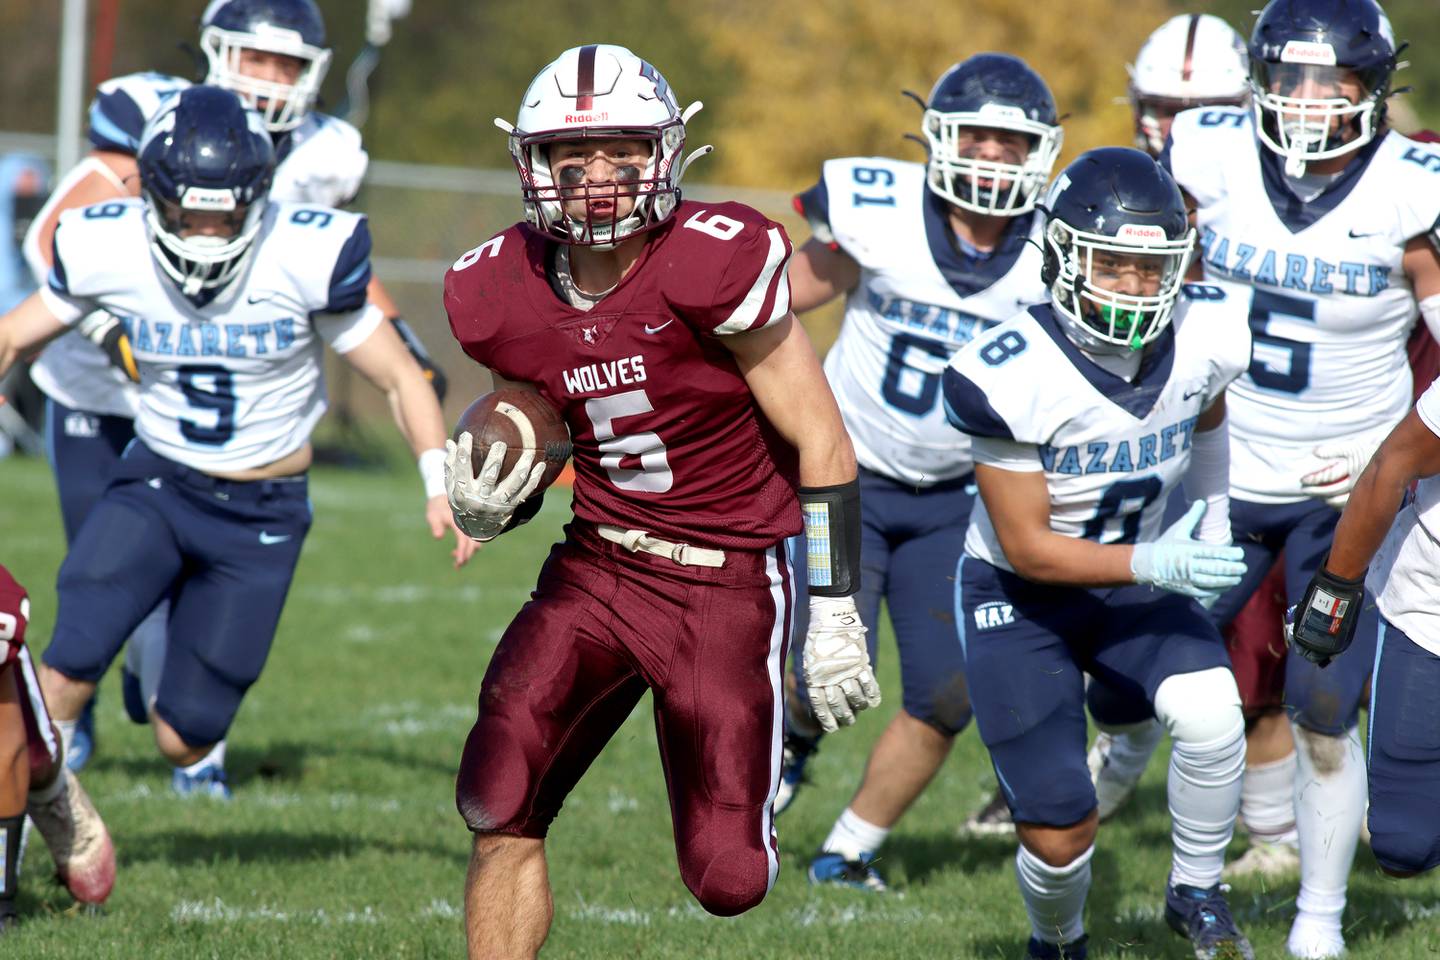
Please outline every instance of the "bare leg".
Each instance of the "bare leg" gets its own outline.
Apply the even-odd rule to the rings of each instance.
[[[953,743],[953,738],[902,711],[890,722],[872,750],[862,782],[850,805],[852,812],[870,823],[888,828],[893,826],[920,795],[947,758]]]
[[[58,722],[73,722],[78,718],[85,704],[94,694],[96,684],[73,679],[45,665],[40,665],[39,674],[43,694],[53,719]]]
[[[536,957],[548,934],[554,913],[542,840],[498,834],[476,834],[466,881],[465,904],[468,955],[471,960],[511,960]]]
[[[152,711],[151,716],[157,747],[170,763],[176,766],[188,766],[197,762],[208,754],[214,744],[206,744],[197,746],[186,743],[172,727]]]
[[[24,813],[30,784],[30,771],[25,720],[20,705],[16,679],[18,664],[0,668],[0,819],[19,816]]]
[[[1251,722],[1246,734],[1247,744],[1246,754],[1247,766],[1266,764],[1283,759],[1295,751],[1295,747],[1289,719],[1283,710],[1256,716]]]

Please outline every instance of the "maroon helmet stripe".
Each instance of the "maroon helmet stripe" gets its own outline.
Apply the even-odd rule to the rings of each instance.
[[[576,106],[577,112],[592,109],[593,105],[596,49],[596,45],[587,45],[582,47],[579,55]]]
[[[1200,20],[1200,15],[1191,15],[1187,37],[1182,70],[1182,82],[1190,82],[1192,74],[1192,67],[1196,37]]]

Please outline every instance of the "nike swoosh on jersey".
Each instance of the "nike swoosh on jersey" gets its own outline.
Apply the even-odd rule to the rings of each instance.
[[[1184,393],[1183,398],[1184,400],[1188,400],[1204,392],[1204,387],[1196,390]]]
[[[645,325],[644,330],[647,335],[652,335],[659,332],[674,322],[674,317],[659,326],[653,327],[647,324]]]
[[[252,305],[267,301],[273,299],[276,295],[273,293],[263,293],[265,294],[256,295],[252,294],[247,297],[247,302]]]
[[[1357,239],[1378,236],[1383,231],[1376,231],[1358,232],[1352,228],[1348,234],[1351,239]]]
[[[262,531],[259,536],[259,540],[262,545],[272,545],[291,540],[293,535],[272,535],[267,532]]]

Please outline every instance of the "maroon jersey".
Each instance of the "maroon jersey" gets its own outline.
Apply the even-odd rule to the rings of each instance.
[[[16,658],[23,643],[29,615],[29,604],[27,592],[13,577],[4,566],[0,564],[0,664],[7,664]]]
[[[574,444],[574,512],[579,519],[646,531],[665,538],[723,548],[759,549],[800,531],[795,452],[766,422],[722,337],[777,323],[789,313],[788,259],[792,248],[783,228],[752,209],[736,203],[684,203],[649,238],[641,257],[612,292],[587,312],[570,306],[554,292],[545,270],[554,252],[554,242],[520,223],[460,258],[445,277],[445,304],[453,333],[468,355],[505,379],[532,383],[565,416]]]

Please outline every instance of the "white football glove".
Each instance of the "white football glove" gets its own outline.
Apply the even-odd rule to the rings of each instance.
[[[495,538],[503,531],[517,507],[537,489],[545,469],[545,463],[535,463],[535,451],[523,451],[510,474],[501,482],[499,475],[508,446],[499,440],[490,446],[478,477],[474,475],[472,464],[472,435],[462,431],[458,442],[447,439],[444,478],[446,494],[457,526],[474,540],[487,541]]]
[[[1350,493],[1361,474],[1390,431],[1386,430],[1343,440],[1338,440],[1316,446],[1312,454],[1324,463],[1320,468],[1302,476],[1300,482],[1304,492],[1313,497],[1322,499],[1330,506],[1338,510],[1345,508]]]
[[[809,626],[801,659],[813,715],[826,732],[834,732],[839,726],[854,724],[856,712],[880,705],[881,693],[873,672],[864,639],[866,630],[860,619],[853,598],[811,597]]]
[[[1193,537],[1193,531],[1207,508],[1203,500],[1196,500],[1182,518],[1162,533],[1157,541],[1135,544],[1130,568],[1137,584],[1148,584],[1211,603],[1228,589],[1238,584],[1246,571],[1243,552],[1240,547],[1200,542]]]

